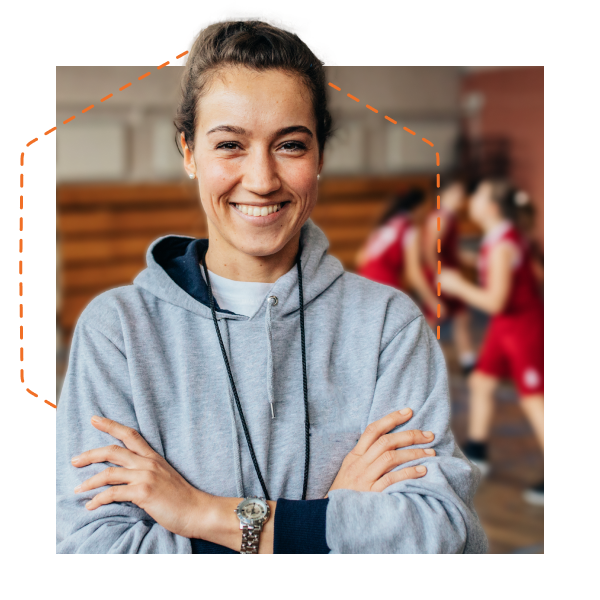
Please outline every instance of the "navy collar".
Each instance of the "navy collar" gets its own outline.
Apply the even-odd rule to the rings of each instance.
[[[153,253],[156,260],[176,284],[194,299],[210,308],[210,302],[207,285],[201,272],[200,262],[208,249],[208,239],[193,239],[179,238],[174,244],[171,237],[168,244],[158,244]],[[216,311],[229,314],[236,314],[231,311],[219,308],[216,298],[214,304]]]

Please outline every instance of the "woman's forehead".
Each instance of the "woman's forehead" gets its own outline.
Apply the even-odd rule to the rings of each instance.
[[[219,126],[226,125],[243,128],[250,134],[257,133],[259,129],[277,129],[301,125],[314,131],[314,114],[309,92],[301,78],[296,75],[279,70],[256,71],[245,68],[234,67],[224,69],[214,76],[205,94],[201,97],[198,107],[198,128],[207,132]]]

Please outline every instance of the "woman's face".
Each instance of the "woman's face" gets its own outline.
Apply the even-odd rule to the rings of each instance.
[[[308,89],[298,77],[278,70],[258,72],[242,67],[228,67],[213,79],[199,103],[194,152],[184,151],[186,171],[198,174],[201,201],[208,218],[211,237],[219,235],[227,244],[251,256],[265,256],[277,253],[296,235],[309,216],[317,200],[317,175],[322,165],[316,133],[316,123]]]
[[[492,197],[492,188],[489,182],[483,181],[476,189],[469,202],[469,215],[472,220],[479,225],[483,226],[491,220],[497,218],[498,214],[497,206]]]
[[[442,202],[450,211],[457,212],[462,208],[465,196],[465,190],[462,184],[458,182],[455,182],[446,189],[442,196]]]

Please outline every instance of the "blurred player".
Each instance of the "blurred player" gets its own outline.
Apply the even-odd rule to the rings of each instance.
[[[431,203],[423,190],[414,188],[396,196],[388,210],[384,215],[375,231],[371,235],[357,257],[357,273],[367,278],[402,290],[406,292],[414,291],[426,309],[432,312],[436,312],[439,300],[428,283],[422,267],[422,227],[431,208]]]
[[[436,285],[439,260],[442,269],[450,268],[456,269],[460,267],[458,227],[458,214],[463,208],[466,202],[467,195],[464,183],[458,179],[447,178],[440,191],[440,209],[431,211],[424,229],[424,250],[425,272],[427,278],[433,291],[437,294]],[[468,308],[460,299],[445,297],[444,302],[447,313],[439,315],[444,319],[452,319],[452,331],[460,365],[464,374],[468,375],[475,365],[475,354],[470,332],[470,322]],[[430,323],[434,321],[438,314],[426,311],[425,315]]]
[[[544,331],[543,304],[537,288],[528,245],[515,226],[520,207],[528,202],[526,194],[515,189],[505,180],[488,179],[480,183],[469,203],[470,217],[485,231],[478,262],[481,287],[468,282],[455,270],[442,268],[440,279],[443,294],[454,295],[471,305],[493,315],[475,368],[469,379],[471,397],[468,441],[464,450],[467,457],[481,465],[483,472],[487,470],[487,444],[493,412],[493,395],[501,377],[510,377],[515,383],[523,409],[543,450],[544,442]],[[527,491],[525,497],[530,502],[543,504],[543,482]]]

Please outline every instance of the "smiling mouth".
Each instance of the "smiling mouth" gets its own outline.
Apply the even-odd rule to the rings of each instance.
[[[234,207],[241,212],[246,215],[256,217],[262,217],[267,216],[273,213],[279,212],[289,201],[284,202],[275,204],[259,206],[235,203],[232,203]]]

